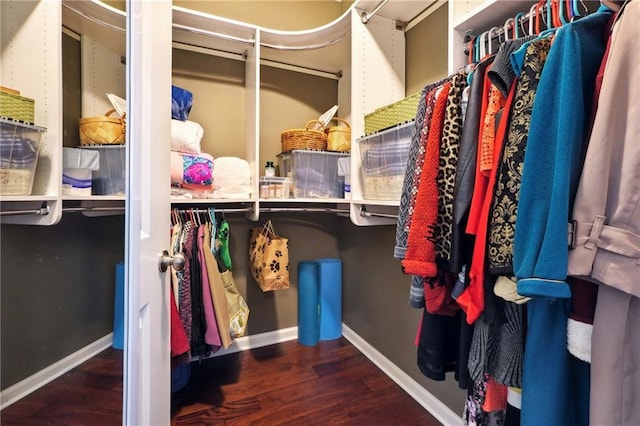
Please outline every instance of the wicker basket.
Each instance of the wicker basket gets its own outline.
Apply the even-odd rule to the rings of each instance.
[[[287,130],[281,133],[282,152],[288,152],[294,150],[326,150],[327,144],[327,134],[323,131],[311,130],[310,126],[315,123],[319,123],[322,125],[318,120],[311,120],[306,124],[304,129],[293,129]]]
[[[344,152],[349,152],[351,148],[351,129],[349,124],[346,120],[336,117],[332,119],[344,125],[331,127],[325,130],[327,134],[327,151]]]
[[[381,130],[413,120],[415,117],[420,97],[419,92],[397,102],[377,109],[372,113],[365,115],[365,136]]]
[[[27,98],[19,95],[18,92],[9,89],[3,88],[0,91],[0,116],[27,123],[32,124],[34,123],[34,109],[35,103],[34,99]]]
[[[106,112],[104,116],[88,117],[80,119],[79,123],[80,145],[87,145],[120,144],[125,144],[125,131],[126,133],[125,117],[115,118],[109,116],[116,111],[112,109]]]

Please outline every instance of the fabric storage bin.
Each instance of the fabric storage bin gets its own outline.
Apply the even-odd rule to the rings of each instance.
[[[0,118],[0,195],[31,195],[33,182],[35,173],[41,136],[45,129],[38,126],[21,123],[10,119]]]
[[[344,195],[344,176],[338,176],[338,158],[349,157],[349,154],[333,152],[304,150],[294,150],[288,153],[282,153],[278,155],[279,164],[285,164],[290,161],[291,167],[291,175],[293,179],[293,192],[295,198],[342,198]]]
[[[63,147],[63,154],[62,195],[77,195],[84,196],[91,195],[92,187],[92,172],[99,170],[99,151]]]
[[[126,185],[126,145],[104,145],[102,146],[95,145],[88,147],[80,147],[80,149],[91,151],[97,151],[99,154],[99,170],[92,172],[92,195],[125,195]]]
[[[364,198],[374,200],[400,200],[409,153],[414,123],[410,122],[405,124],[398,126],[358,139],[360,148]]]

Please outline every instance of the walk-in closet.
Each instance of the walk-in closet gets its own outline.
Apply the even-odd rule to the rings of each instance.
[[[269,367],[290,385],[289,371],[308,378],[296,391],[312,399],[315,384],[347,379],[342,368],[366,375],[352,390],[366,398],[380,389],[407,408],[400,423],[412,424],[407,413],[425,412],[424,420],[444,424],[601,424],[608,415],[616,415],[611,424],[632,425],[639,406],[637,340],[630,331],[640,318],[640,293],[632,278],[638,267],[640,232],[637,201],[638,153],[629,136],[638,133],[638,54],[633,45],[640,0],[477,0],[235,1],[10,0],[1,2],[0,121],[0,415],[18,423],[47,419],[46,404],[28,398],[63,380],[87,381],[86,388],[108,387],[123,403],[105,405],[106,420],[121,415],[123,424],[159,424],[224,421],[278,424],[276,408],[270,420],[260,414],[260,398],[281,398],[270,388],[254,398],[239,380],[241,368],[252,368],[252,387],[261,388],[255,369]],[[375,410],[352,410],[337,403],[331,421],[375,423]],[[256,268],[256,254],[284,237],[285,263],[270,259]],[[330,300],[323,299],[323,262],[332,262]],[[68,385],[77,406],[92,410],[90,399]],[[215,376],[216,395],[202,398],[206,375]],[[323,424],[317,413],[292,417],[287,420]],[[332,319],[323,319],[323,303],[332,304]],[[92,423],[81,414],[67,421]],[[102,374],[116,365],[116,378]],[[594,389],[596,378],[606,389]],[[613,346],[618,358],[605,353]]]

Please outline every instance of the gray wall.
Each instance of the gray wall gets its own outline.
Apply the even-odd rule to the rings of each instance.
[[[438,382],[425,378],[417,367],[417,349],[414,342],[422,311],[408,305],[410,278],[402,273],[399,260],[393,259],[396,226],[355,227],[348,219],[342,219],[340,237],[340,250],[343,261],[343,322],[435,396],[456,412],[461,413],[466,393],[457,387],[452,373],[447,373],[447,381]]]
[[[77,213],[64,214],[60,223],[53,226],[26,226],[2,225],[0,229],[1,266],[0,271],[0,312],[1,388],[6,388],[89,344],[111,332],[113,323],[115,264],[124,258],[124,216],[89,218]]]

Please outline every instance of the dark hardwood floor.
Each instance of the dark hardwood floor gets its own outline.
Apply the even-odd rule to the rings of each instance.
[[[246,425],[251,424],[274,425],[441,425],[438,421],[425,410],[345,339],[333,341],[324,341],[315,346],[307,347],[292,341],[227,355],[192,363],[191,378],[187,386],[172,395],[171,425]],[[109,349],[23,399],[0,412],[0,425],[121,425],[122,365],[122,351]]]

